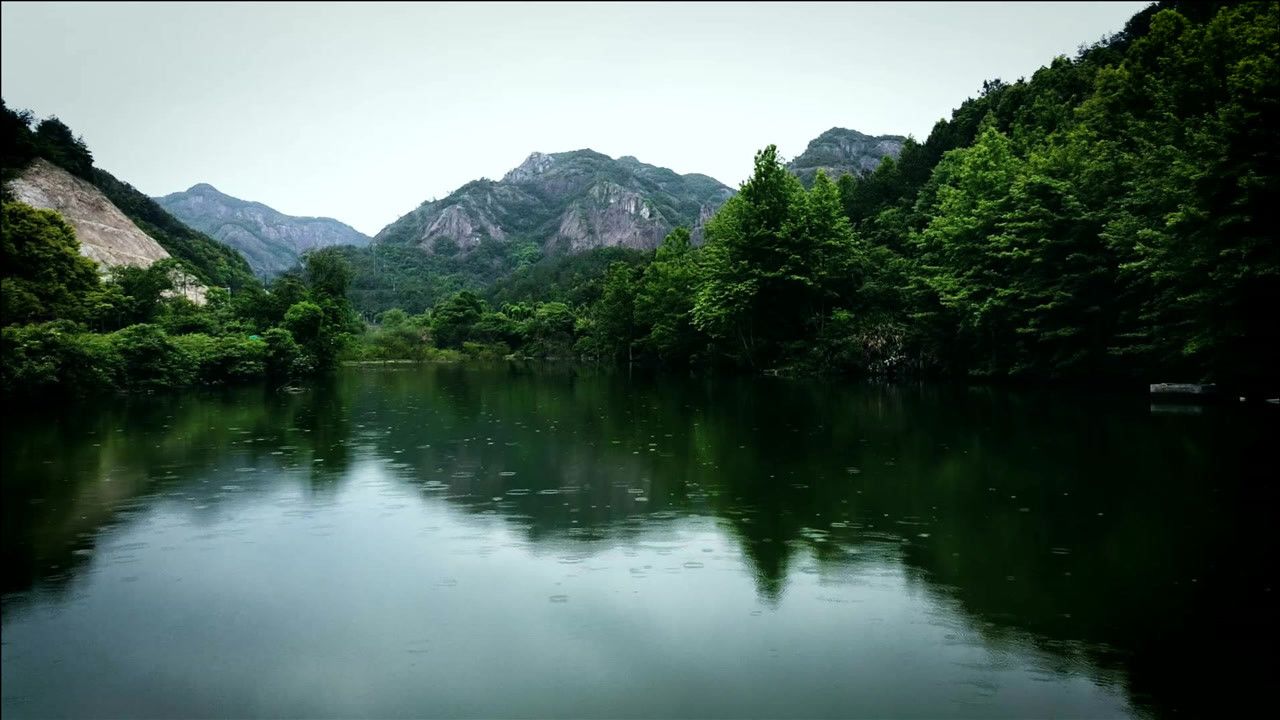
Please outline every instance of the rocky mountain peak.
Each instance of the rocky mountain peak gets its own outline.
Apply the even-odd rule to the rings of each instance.
[[[507,173],[503,178],[503,182],[519,183],[532,181],[538,176],[550,170],[555,163],[555,156],[535,151],[521,164]]]
[[[675,226],[683,225],[697,229],[701,221],[732,195],[732,189],[704,175],[681,175],[669,169],[648,165],[630,156],[618,159],[589,149],[550,154],[535,152],[496,183],[468,183],[444,199],[425,204],[384,229],[373,241],[416,245],[428,251],[470,252],[484,243],[532,243],[552,252],[619,246],[651,250]]]
[[[885,157],[898,157],[906,138],[898,135],[871,136],[852,129],[834,127],[821,134],[809,143],[805,151],[792,160],[789,167],[806,185],[810,184],[820,168],[833,180],[846,173],[857,175],[863,172],[874,170]]]

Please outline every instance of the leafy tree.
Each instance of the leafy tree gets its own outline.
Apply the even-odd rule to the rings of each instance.
[[[72,228],[55,212],[35,209],[23,204],[6,202],[3,206],[2,246],[4,262],[0,272],[0,303],[4,324],[27,323],[56,319],[83,320],[87,313],[86,296],[98,287],[99,279],[94,263],[79,254],[79,245]]]
[[[262,338],[266,346],[265,357],[265,372],[269,378],[278,379],[293,378],[308,375],[313,369],[305,354],[295,341],[291,333],[283,328],[276,327],[266,331]]]
[[[1120,261],[1120,286],[1124,288],[1115,353],[1128,364],[1151,370],[1164,369],[1252,387],[1269,382],[1279,359],[1280,336],[1270,310],[1279,300],[1280,252],[1274,239],[1277,153],[1275,135],[1280,93],[1280,7],[1273,3],[1245,3],[1217,8],[1203,23],[1169,9],[1151,15],[1147,34],[1133,42],[1120,65],[1099,72],[1094,93],[1080,107],[1081,122],[1070,138],[1086,147],[1079,183],[1105,220],[1103,235]]]
[[[823,171],[819,171],[810,190],[800,198],[800,206],[789,232],[797,238],[797,245],[802,259],[800,280],[807,289],[804,308],[799,308],[809,323],[816,322],[820,328],[830,310],[854,298],[864,272],[849,220],[844,214],[838,188]]]
[[[484,314],[485,306],[480,298],[469,291],[463,291],[436,306],[432,314],[432,333],[438,347],[460,348],[463,342],[471,339],[474,327]]]
[[[409,321],[409,315],[404,311],[398,308],[392,308],[380,314],[378,318],[379,325],[386,329],[396,329],[406,325]]]
[[[36,142],[50,161],[62,167],[73,174],[85,179],[91,179],[93,170],[93,157],[82,139],[74,135],[68,126],[55,117],[50,117],[39,122],[35,129]]]
[[[266,370],[268,346],[264,340],[229,336],[213,337],[198,333],[191,333],[172,338],[173,343],[192,361],[197,378],[205,384],[225,384],[249,381],[263,377]]]
[[[788,172],[778,157],[776,147],[772,145],[756,154],[754,174],[706,226],[707,243],[704,254],[704,277],[694,308],[694,324],[713,338],[730,344],[726,349],[742,363],[752,366],[777,360],[780,342],[795,337],[797,316],[802,315],[811,278],[807,277],[803,241],[794,230],[804,191],[798,180]]]
[[[0,169],[4,169],[0,181],[5,201],[9,201],[8,181],[17,174],[18,169],[24,167],[39,154],[38,144],[30,127],[34,118],[30,111],[15,111],[10,108],[0,99]]]
[[[569,306],[560,302],[548,302],[537,306],[532,316],[524,325],[525,353],[537,357],[562,358],[572,357],[572,349],[575,343],[576,316]]]
[[[613,263],[606,272],[602,297],[592,307],[586,333],[581,345],[591,354],[612,359],[626,358],[628,362],[633,362],[634,346],[639,337],[639,332],[635,317],[635,298],[637,286],[637,273],[625,263]]]
[[[513,319],[504,311],[486,312],[475,324],[472,329],[472,334],[479,342],[504,346],[508,348],[518,344],[521,339],[521,325]]]
[[[126,300],[123,308],[125,324],[151,323],[159,315],[164,294],[173,290],[172,272],[176,269],[176,262],[171,260],[162,260],[144,268],[135,266],[123,265],[111,269],[109,284],[117,286]]]
[[[350,267],[339,253],[330,248],[307,253],[304,264],[306,283],[314,297],[318,299],[339,300],[345,301],[351,281],[352,276]]]
[[[60,382],[65,349],[64,336],[75,333],[74,323],[64,322],[22,326],[6,325],[3,329],[0,368],[6,388],[34,393],[56,387]]]
[[[808,351],[814,334],[820,331],[831,309],[853,299],[862,272],[856,243],[836,185],[820,172],[808,192],[787,172],[771,146],[757,154],[755,174],[707,225],[708,243],[704,253],[703,276],[693,310],[695,326],[719,340],[728,342],[738,360],[750,366],[795,362]]]
[[[696,255],[692,246],[690,232],[685,228],[676,228],[662,241],[652,263],[644,269],[635,297],[635,319],[643,335],[642,340],[648,349],[664,362],[686,362],[705,341],[692,322],[695,294],[699,277]]]
[[[286,312],[283,326],[305,353],[309,365],[318,370],[328,370],[334,366],[345,339],[341,328],[335,327],[320,305],[309,301],[304,301],[295,304]]]
[[[197,333],[207,335],[217,335],[220,330],[217,315],[184,297],[175,297],[164,302],[160,309],[158,323],[170,336],[191,333]]]
[[[1022,161],[1015,156],[1010,140],[990,122],[972,147],[949,152],[938,166],[929,185],[923,188],[917,210],[930,221],[913,240],[919,254],[921,277],[941,306],[934,314],[947,312],[942,324],[954,322],[955,338],[948,354],[963,367],[968,358],[987,374],[1008,366],[1006,355],[1014,334],[1011,299],[1002,284],[1010,277],[1012,252],[1005,237],[998,234],[998,226],[1010,189],[1022,170]]]
[[[196,379],[198,370],[197,359],[187,350],[174,343],[158,326],[149,324],[136,324],[110,334],[111,343],[121,359],[127,388],[141,390],[158,390],[189,385]]]

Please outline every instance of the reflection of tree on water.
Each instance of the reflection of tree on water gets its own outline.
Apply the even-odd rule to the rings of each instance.
[[[1259,508],[1272,507],[1269,486],[1260,474],[1257,419],[1225,414],[1208,418],[1152,417],[1141,400],[956,388],[832,387],[828,384],[750,381],[682,382],[585,375],[494,378],[461,368],[432,374],[433,389],[423,393],[413,374],[381,379],[416,404],[375,443],[380,452],[417,447],[421,431],[435,438],[408,460],[414,482],[439,469],[453,505],[476,512],[498,510],[538,542],[591,537],[616,544],[643,528],[632,520],[672,511],[716,514],[737,538],[763,600],[780,602],[797,551],[813,555],[820,567],[847,568],[869,556],[898,558],[920,586],[968,614],[990,643],[1032,644],[1064,669],[1085,661],[1102,672],[1124,669],[1134,701],[1168,711],[1220,707],[1221,697],[1192,681],[1206,674],[1201,657],[1226,654],[1250,627],[1217,634],[1202,618],[1228,619],[1238,604],[1267,639],[1276,635],[1262,606],[1271,541]],[[1252,517],[1246,541],[1234,525]],[[369,390],[370,402],[385,403],[385,393]]]
[[[310,472],[311,490],[318,496],[332,497],[350,464],[351,424],[346,400],[341,391],[338,380],[334,378],[322,378],[315,381],[289,405],[295,410],[290,427],[300,432],[306,441],[305,445],[310,451]]]
[[[347,460],[344,439],[348,434],[337,398],[309,392],[295,395],[251,389],[196,394],[139,396],[49,412],[30,407],[21,426],[6,423],[0,482],[4,482],[3,525],[4,552],[3,591],[7,595],[37,588],[62,593],[93,554],[95,545],[108,529],[147,512],[158,498],[180,495],[195,516],[216,517],[224,503],[245,501],[271,489],[276,478],[263,471],[308,468],[313,490],[332,489],[344,474]],[[237,473],[244,468],[261,471],[253,474]]]
[[[333,498],[353,458],[372,455],[393,475],[464,512],[495,512],[543,548],[569,543],[579,550],[631,542],[683,513],[712,516],[737,539],[763,601],[785,603],[786,583],[801,562],[835,574],[900,563],[910,581],[959,612],[993,645],[1035,646],[1061,668],[1086,662],[1096,677],[1120,669],[1131,697],[1162,712],[1199,713],[1228,701],[1216,690],[1239,678],[1266,688],[1259,666],[1204,661],[1238,656],[1240,638],[1276,638],[1269,602],[1271,540],[1266,514],[1275,504],[1259,439],[1274,436],[1275,418],[1210,413],[1194,417],[1152,417],[1143,402],[989,390],[856,386],[759,380],[675,381],[571,371],[537,373],[444,367],[365,371],[298,395],[231,394],[141,399],[97,412],[70,413],[5,435],[5,592],[65,584],[104,526],[172,491],[216,514],[220,503],[239,502],[264,488],[239,478],[246,491],[233,497],[192,479],[231,476],[238,466],[277,467],[307,480],[314,499]]]

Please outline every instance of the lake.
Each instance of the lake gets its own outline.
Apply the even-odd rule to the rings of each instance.
[[[3,716],[18,717],[448,716],[453,717],[1193,717],[1227,711],[1268,696],[1274,679],[1252,653],[1275,650],[1273,584],[1277,414],[1272,407],[1153,407],[1142,395],[749,378],[673,379],[554,367],[389,366],[346,368],[330,383],[290,395],[257,388],[103,401],[10,414],[3,427]]]

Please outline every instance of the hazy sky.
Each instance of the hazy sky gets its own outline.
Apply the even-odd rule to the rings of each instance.
[[[586,147],[687,172],[707,173],[734,187],[749,174],[754,150],[773,142],[787,158],[801,153],[810,139],[832,126],[925,137],[934,123],[990,79],[1028,76],[1051,59],[1117,30],[1146,3],[694,4],[365,4],[114,4],[2,3],[0,84],[8,106],[57,115],[85,138],[99,165],[151,195],[166,194],[202,182],[291,214],[333,216],[371,234],[424,201],[478,177],[499,178],[533,151],[554,152]]]

